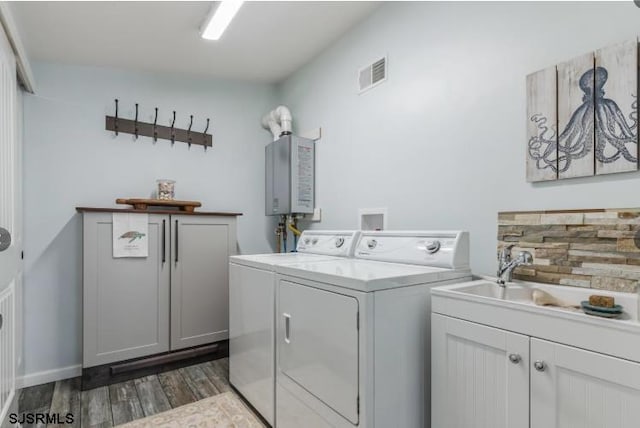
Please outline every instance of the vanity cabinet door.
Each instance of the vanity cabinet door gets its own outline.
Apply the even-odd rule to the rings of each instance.
[[[529,428],[529,337],[482,325],[432,313],[432,427],[463,428]]]
[[[172,238],[171,259],[171,351],[215,342],[228,339],[229,319],[229,277],[228,272],[229,256],[236,253],[236,239],[235,218],[229,217],[182,215],[171,215]]]
[[[531,428],[638,428],[640,421],[640,364],[572,347],[537,339],[531,339]]]
[[[85,368],[169,351],[169,287],[170,271],[168,247],[169,241],[169,216],[149,214],[148,233],[148,257],[113,258],[113,218],[111,213],[85,213],[83,221],[83,252],[84,256],[83,279],[83,364]]]

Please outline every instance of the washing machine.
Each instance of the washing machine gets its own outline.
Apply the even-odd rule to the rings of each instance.
[[[469,235],[465,232],[361,232],[353,258],[321,262],[308,261],[276,267],[276,428],[377,427],[423,428],[430,426],[430,289],[436,286],[469,280]]]
[[[275,387],[275,267],[291,263],[332,261],[352,256],[360,233],[356,231],[312,231],[304,231],[297,244],[297,252],[234,256],[230,257],[229,272],[230,319],[229,332],[229,348],[230,382],[242,395],[263,417],[269,424],[274,425]]]

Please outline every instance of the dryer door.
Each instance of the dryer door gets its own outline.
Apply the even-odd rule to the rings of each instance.
[[[359,376],[358,351],[358,302],[356,298],[286,281],[279,282],[278,345],[278,360],[280,372],[285,375],[335,411],[354,424],[358,424],[358,380]]]

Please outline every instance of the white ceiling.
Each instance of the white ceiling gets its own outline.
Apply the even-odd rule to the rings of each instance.
[[[11,7],[30,59],[70,64],[104,66],[146,71],[178,73],[270,83],[281,81],[322,51],[375,9],[379,2],[316,2],[308,1],[286,2],[246,2],[219,41],[207,41],[199,38],[199,28],[213,2],[113,2],[12,2]]]

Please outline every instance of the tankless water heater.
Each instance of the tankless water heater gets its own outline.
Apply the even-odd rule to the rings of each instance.
[[[285,135],[266,146],[265,152],[266,156],[266,215],[300,214],[313,213],[314,208],[315,170],[315,141],[291,135]]]

